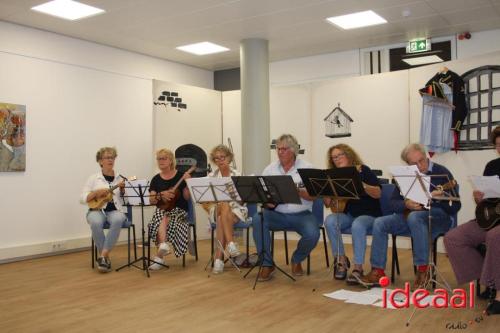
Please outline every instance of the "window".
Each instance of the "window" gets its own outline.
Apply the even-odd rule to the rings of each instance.
[[[489,136],[492,130],[496,125],[500,125],[500,66],[483,66],[470,70],[462,75],[465,85],[465,94],[466,102],[469,112],[465,120],[460,136],[458,144],[461,150],[478,150],[494,148],[489,140]]]

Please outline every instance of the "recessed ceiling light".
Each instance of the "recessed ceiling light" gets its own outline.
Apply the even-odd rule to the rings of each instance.
[[[225,47],[209,42],[202,42],[198,43],[192,44],[176,47],[176,48],[182,51],[198,55],[204,55],[222,52],[228,51],[229,49]]]
[[[414,66],[441,62],[445,61],[438,56],[436,55],[428,55],[430,56],[417,57],[402,59],[405,62],[411,66]]]
[[[33,7],[31,9],[42,13],[58,17],[69,20],[75,20],[104,13],[105,11],[99,8],[94,7],[74,1],[70,0],[54,0],[49,2]]]
[[[327,18],[327,21],[340,27],[341,28],[346,30],[387,23],[385,19],[377,14],[371,10],[360,12],[345,15]]]

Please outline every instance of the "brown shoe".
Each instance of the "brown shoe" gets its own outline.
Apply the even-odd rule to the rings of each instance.
[[[273,266],[263,266],[258,277],[258,281],[267,281],[271,279],[273,274],[275,270],[275,267]]]
[[[298,263],[292,263],[292,274],[295,276],[300,276],[304,275],[304,271],[303,270],[300,262]]]
[[[373,269],[366,275],[361,276],[360,280],[361,284],[365,285],[366,286],[374,286],[379,285],[379,281],[381,277],[386,276],[383,274],[378,270]]]
[[[417,289],[427,289],[429,286],[429,272],[427,271],[417,271],[414,282],[412,288],[413,291]]]

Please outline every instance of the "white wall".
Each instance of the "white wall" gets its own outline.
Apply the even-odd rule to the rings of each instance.
[[[0,203],[0,262],[12,258],[51,252],[53,242],[62,242],[60,250],[88,246],[90,242],[90,230],[85,221],[86,207],[79,204],[80,191],[87,177],[100,169],[94,159],[98,148],[108,145],[117,147],[119,155],[115,166],[122,174],[150,177],[153,169],[152,160],[153,147],[152,78],[156,77],[211,88],[213,73],[191,67],[12,24],[0,22],[0,101],[26,105],[27,127],[27,164],[25,173],[0,173],[0,189],[2,193]],[[134,214],[135,221],[139,223],[138,214]]]
[[[213,72],[127,51],[61,35],[0,21],[0,52],[14,54],[19,56],[35,58],[103,71],[141,78],[163,80],[207,88],[213,88]]]
[[[500,51],[500,29],[495,29],[497,30],[492,30],[479,32],[475,32],[471,33],[471,39],[467,40],[466,39],[462,40],[457,39],[456,43],[457,47],[457,59],[466,59],[475,56],[477,56],[496,51]]]
[[[270,73],[269,73],[271,85],[293,84],[307,82],[322,80],[326,80],[346,76],[356,76],[360,74],[360,65],[359,52],[357,49],[347,51],[299,58],[273,62],[269,66]]]
[[[382,50],[383,55],[382,64],[384,70],[388,70],[388,49],[396,47],[405,47],[405,43],[400,44],[382,45],[364,49],[357,49],[320,55],[277,61],[270,63],[270,81],[272,85],[294,84],[324,80],[329,80],[342,77],[358,76],[367,72],[362,70],[366,65],[362,56],[365,52],[373,50]],[[432,42],[438,42],[446,40],[451,40],[452,54],[452,59],[463,59],[496,51],[500,51],[500,29],[478,32],[473,32],[471,40],[458,40],[455,35],[432,38]]]

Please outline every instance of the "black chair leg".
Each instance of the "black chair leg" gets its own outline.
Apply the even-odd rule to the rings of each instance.
[[[326,266],[329,267],[329,261],[328,246],[326,238],[326,235],[324,227],[321,227],[323,237],[324,245],[325,258],[326,262]]]
[[[307,257],[307,275],[310,275],[310,263],[311,259],[309,254]]]
[[[398,263],[397,251],[396,242],[396,237],[395,235],[391,235],[392,241],[392,252],[391,271],[391,282],[394,283],[395,281],[395,267],[397,267]]]
[[[284,231],[284,235],[285,249],[285,253],[286,265],[289,265],[289,261],[288,248],[287,235],[287,231]]]
[[[194,246],[195,252],[195,260],[198,261],[198,255],[197,238],[196,225],[192,225],[193,231]]]
[[[128,240],[127,244],[128,248],[128,259],[127,263],[129,264],[131,262],[130,258],[131,260],[131,250],[130,245],[131,247],[130,234],[130,228],[131,227],[127,228]]]
[[[182,263],[182,267],[185,267],[185,259],[186,255],[184,254],[183,253]]]
[[[247,228],[246,231],[246,260],[248,264],[249,262],[249,238],[250,240],[249,235],[250,235],[249,232],[250,228]]]

